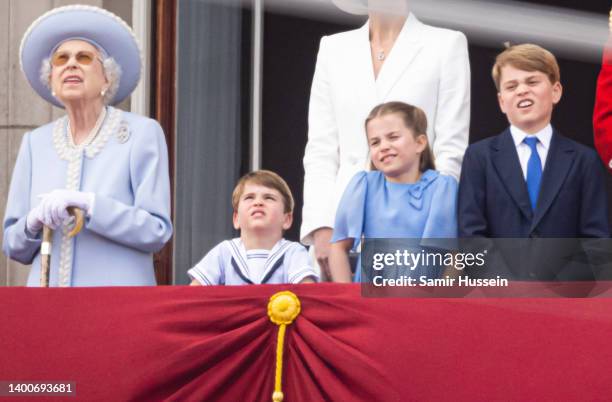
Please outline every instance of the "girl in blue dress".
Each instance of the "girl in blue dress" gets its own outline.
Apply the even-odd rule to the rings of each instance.
[[[348,185],[338,206],[333,234],[330,261],[332,280],[336,282],[351,282],[351,274],[348,255],[351,249],[356,250],[362,238],[397,238],[408,239],[457,238],[456,204],[457,182],[453,177],[442,175],[435,171],[433,156],[426,137],[427,121],[425,113],[419,108],[400,102],[387,102],[376,107],[370,112],[365,124],[372,171],[363,171],[356,174]],[[411,276],[425,275],[429,277],[441,276],[440,270],[425,267],[428,271],[418,269],[411,272]],[[354,281],[361,281],[361,265],[359,261]]]

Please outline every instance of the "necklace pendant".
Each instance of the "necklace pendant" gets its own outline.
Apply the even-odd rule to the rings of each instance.
[[[382,61],[386,58],[384,50],[380,50],[377,55],[377,57],[376,57],[378,61]]]

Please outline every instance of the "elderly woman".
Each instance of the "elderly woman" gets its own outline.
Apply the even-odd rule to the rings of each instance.
[[[356,14],[368,14],[369,20],[359,29],[322,38],[311,90],[308,139],[304,159],[305,172],[303,218],[301,230],[302,243],[314,245],[316,258],[324,273],[328,271],[328,257],[336,207],[351,177],[367,166],[368,157],[364,120],[375,105],[391,101],[400,101],[417,106],[425,111],[429,123],[427,133],[436,161],[436,165],[441,172],[458,178],[463,156],[468,143],[470,103],[470,73],[466,37],[460,32],[431,27],[422,23],[410,12],[408,0],[334,0],[335,4],[344,11]]]
[[[3,227],[3,249],[6,255],[24,264],[32,264],[27,286],[37,286],[40,282],[41,229],[46,225],[55,230],[52,241],[50,286],[155,285],[152,254],[162,248],[172,234],[167,148],[162,130],[156,121],[110,107],[126,98],[133,91],[140,77],[141,59],[139,46],[131,30],[124,21],[106,10],[87,6],[68,6],[52,10],[34,21],[23,37],[20,52],[22,70],[32,87],[43,99],[66,110],[67,116],[24,134],[12,178]],[[81,208],[87,214],[84,228],[74,239],[66,236],[70,223],[67,207]]]

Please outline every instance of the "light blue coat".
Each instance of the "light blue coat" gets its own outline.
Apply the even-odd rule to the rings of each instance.
[[[24,264],[32,264],[27,286],[40,286],[40,234],[33,238],[26,230],[26,214],[41,201],[39,195],[57,189],[67,189],[95,193],[94,207],[82,231],[72,241],[64,235],[62,229],[56,230],[53,237],[50,286],[80,286],[155,285],[152,253],[161,249],[173,234],[170,216],[170,192],[167,147],[162,129],[155,120],[108,107],[106,117],[97,136],[80,146],[74,146],[67,135],[67,117],[43,126],[24,135],[13,173],[3,226],[3,251],[7,256]]]

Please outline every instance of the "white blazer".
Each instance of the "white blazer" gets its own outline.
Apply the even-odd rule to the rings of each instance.
[[[428,118],[427,134],[434,154],[437,169],[458,179],[464,152],[468,144],[470,107],[470,71],[466,38],[461,32],[424,25],[410,13],[376,80],[374,76],[369,39],[369,22],[359,29],[328,36],[321,39],[311,91],[308,122],[309,128],[304,160],[304,203],[300,238],[304,244],[312,244],[312,231],[322,227],[333,227],[336,208],[346,186],[355,173],[366,168],[368,164],[368,149],[364,125],[365,119],[374,106],[389,101],[402,101],[419,107],[424,110]]]

